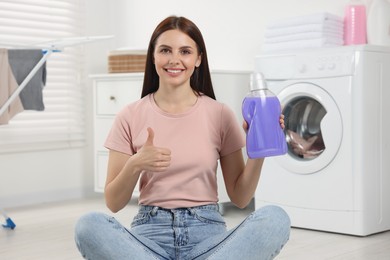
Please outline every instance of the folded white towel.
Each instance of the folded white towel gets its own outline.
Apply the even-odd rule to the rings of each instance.
[[[271,37],[275,37],[288,35],[293,34],[309,32],[322,32],[331,33],[343,36],[344,27],[341,25],[335,25],[331,23],[324,23],[322,24],[308,24],[296,26],[287,27],[275,28],[267,28],[265,32],[265,37],[269,38]]]
[[[284,42],[269,44],[264,44],[263,47],[263,52],[268,52],[285,51],[290,50],[305,49],[312,48],[327,47],[331,47],[340,46],[344,44],[341,42],[335,42],[331,40],[327,39],[319,38],[321,39],[305,40],[300,40],[296,41]]]
[[[320,24],[324,22],[328,22],[330,21],[336,23],[343,24],[343,18],[336,15],[325,12],[321,12],[323,13],[318,13],[314,14],[299,16],[287,18],[271,22],[268,25],[269,28],[277,28],[293,26],[308,24]]]
[[[275,43],[292,41],[301,40],[307,40],[318,39],[322,38],[327,39],[330,41],[333,41],[337,43],[342,42],[343,42],[343,35],[341,34],[332,33],[328,32],[303,32],[305,33],[287,34],[282,36],[270,37],[266,37],[264,40],[265,43]]]

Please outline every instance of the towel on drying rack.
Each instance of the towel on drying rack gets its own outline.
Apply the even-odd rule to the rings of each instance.
[[[20,85],[27,76],[35,66],[39,62],[43,56],[42,49],[9,49],[8,52],[9,63],[16,81]],[[24,88],[19,95],[25,110],[31,110],[42,111],[44,110],[43,95],[42,91],[46,83],[46,62],[30,80]]]
[[[8,56],[8,49],[0,49],[0,107],[2,107],[7,100],[18,87],[18,85],[9,65]],[[17,114],[23,111],[23,106],[20,98],[18,97],[12,102],[8,108],[0,117],[0,124],[7,124],[9,120]]]

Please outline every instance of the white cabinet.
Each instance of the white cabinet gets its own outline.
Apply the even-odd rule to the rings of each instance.
[[[107,173],[108,151],[104,146],[105,141],[113,123],[116,113],[125,106],[130,103],[140,99],[142,89],[143,77],[143,73],[128,73],[124,74],[112,74],[92,75],[91,77],[93,81],[93,112],[94,149],[94,166],[95,182],[94,186],[96,192],[103,192]],[[136,187],[133,194],[137,195],[138,187]]]

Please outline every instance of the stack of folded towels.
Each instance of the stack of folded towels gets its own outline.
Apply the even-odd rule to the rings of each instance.
[[[343,18],[336,15],[324,12],[324,13],[313,14],[302,16],[283,19],[269,23],[266,29],[263,48],[263,52],[271,52],[292,50],[312,48],[327,47],[340,46],[344,44],[343,38],[344,26]]]

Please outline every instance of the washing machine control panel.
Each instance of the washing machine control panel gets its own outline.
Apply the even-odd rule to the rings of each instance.
[[[295,56],[296,71],[295,72],[294,77],[304,78],[308,77],[312,78],[313,77],[319,78],[320,77],[325,77],[340,76],[351,75],[353,72],[354,57],[347,54],[335,54],[333,55],[320,55],[316,56],[308,55],[301,55]]]
[[[320,51],[315,53],[303,53],[284,55],[278,55],[258,56],[255,60],[255,70],[263,73],[267,79],[294,79],[317,78],[332,77],[353,75],[354,71],[356,56],[354,52],[347,52],[321,53]]]

